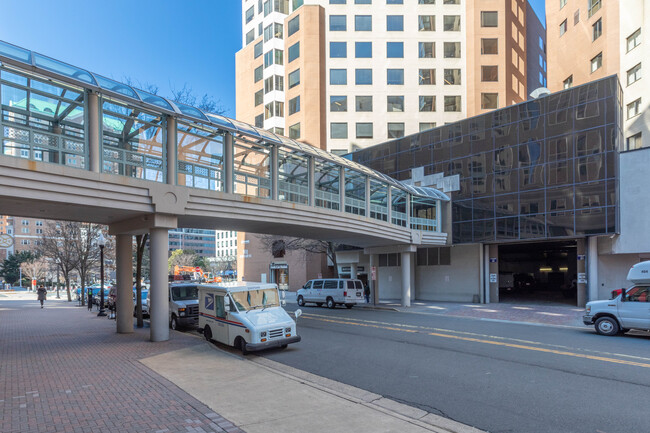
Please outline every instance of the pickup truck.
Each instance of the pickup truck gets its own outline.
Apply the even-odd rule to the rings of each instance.
[[[611,336],[624,333],[632,329],[650,331],[650,260],[635,265],[630,269],[627,278],[633,285],[626,289],[613,290],[611,299],[588,302],[583,320],[584,325],[594,326],[597,333],[601,335]]]

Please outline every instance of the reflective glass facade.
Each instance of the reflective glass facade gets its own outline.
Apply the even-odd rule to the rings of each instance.
[[[351,159],[400,180],[410,179],[412,168],[424,166],[424,176],[442,173],[447,176],[459,175],[461,189],[452,193],[452,230],[454,243],[492,242],[562,238],[616,233],[618,225],[618,151],[621,144],[622,94],[617,78],[613,76],[598,81],[393,141],[358,151],[350,155]]]

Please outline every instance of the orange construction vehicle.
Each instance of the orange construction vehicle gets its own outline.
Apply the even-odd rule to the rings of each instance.
[[[215,276],[210,272],[204,273],[200,267],[188,266],[180,266],[176,265],[174,268],[173,280],[185,280],[184,275],[192,275],[193,279],[198,280],[205,283],[211,283],[222,282],[222,278],[219,276]]]

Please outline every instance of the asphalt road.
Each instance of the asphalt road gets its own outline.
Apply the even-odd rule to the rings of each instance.
[[[383,395],[394,400],[492,432],[583,432],[587,433],[650,432],[650,333],[639,333],[618,337],[597,336],[592,328],[564,328],[481,321],[472,319],[392,312],[303,307],[303,315],[298,322],[298,331],[303,340],[287,349],[263,352],[259,355],[303,370]]]

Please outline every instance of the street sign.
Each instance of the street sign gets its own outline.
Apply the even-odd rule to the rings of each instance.
[[[580,284],[587,284],[587,282],[586,273],[578,273],[577,283]]]
[[[372,267],[371,268],[371,280],[376,281],[377,279],[377,270],[375,266],[374,266]]]
[[[577,255],[577,260],[585,260],[585,255]]]
[[[497,258],[491,257],[490,259],[489,257],[489,262],[492,263],[497,263]]]
[[[317,277],[318,279],[322,279],[322,273],[318,273]]]
[[[14,242],[13,238],[11,235],[7,234],[0,234],[0,248],[8,248],[12,246]]]
[[[489,277],[490,283],[496,283],[498,282],[497,278],[497,274],[495,273],[490,273]]]

